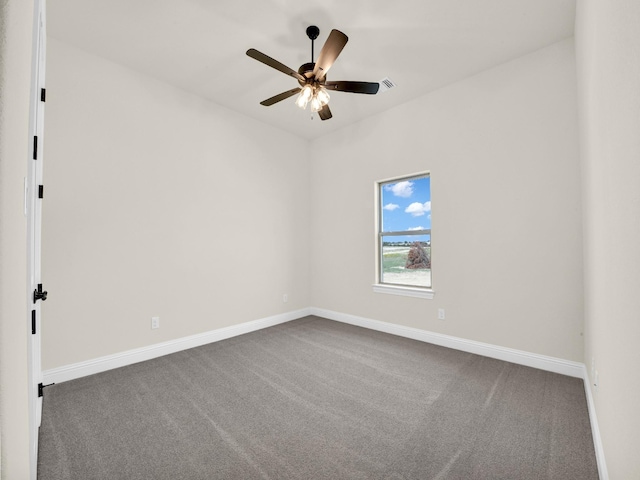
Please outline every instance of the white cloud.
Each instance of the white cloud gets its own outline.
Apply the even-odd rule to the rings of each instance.
[[[423,203],[415,202],[411,204],[405,209],[405,213],[409,213],[415,217],[422,216],[426,213],[430,212],[431,206],[431,202],[430,201]]]
[[[413,182],[409,181],[403,181],[395,184],[387,185],[383,188],[388,191],[392,191],[394,195],[399,197],[406,198],[410,197],[413,193]]]
[[[392,211],[400,207],[399,206],[399,205],[391,203],[389,203],[382,208],[385,210]]]
[[[413,231],[424,230],[424,227],[420,226],[418,226],[416,227],[408,228],[407,231]]]

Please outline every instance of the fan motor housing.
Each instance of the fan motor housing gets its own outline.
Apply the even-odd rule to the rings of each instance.
[[[305,63],[298,68],[298,73],[303,76],[308,80],[305,82],[300,81],[302,80],[298,80],[301,86],[303,86],[309,83],[314,83],[313,80],[314,77],[313,72],[316,63]]]

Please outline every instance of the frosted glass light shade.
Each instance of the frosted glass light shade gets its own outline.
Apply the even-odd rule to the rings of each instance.
[[[311,86],[307,85],[303,87],[296,101],[296,106],[297,104],[300,108],[305,109],[307,104],[311,98],[313,94],[313,90]]]
[[[313,112],[317,112],[321,110],[323,106],[319,99],[318,98],[315,94],[311,100],[311,111]]]
[[[329,103],[330,97],[326,89],[322,88],[317,89],[316,96],[322,106],[326,105]]]

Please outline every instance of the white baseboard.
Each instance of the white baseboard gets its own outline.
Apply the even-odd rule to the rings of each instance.
[[[314,307],[310,307],[294,311],[226,327],[195,335],[77,363],[44,371],[43,376],[44,383],[58,383],[128,365],[240,335],[283,323],[309,315],[315,315],[336,321],[438,345],[505,361],[579,378],[585,378],[585,364],[498,346],[385,322]]]
[[[583,366],[583,374],[584,384],[591,427],[599,475],[600,480],[609,480],[609,477],[601,438],[597,418],[590,380],[586,366]]]
[[[310,309],[307,308],[285,313],[214,330],[207,332],[132,350],[48,370],[43,371],[43,384],[58,383],[71,380],[125,366],[214,342],[273,326],[306,316],[310,314]]]
[[[532,353],[484,343],[399,325],[323,309],[311,307],[310,314],[345,323],[425,342],[501,360],[573,377],[583,378],[584,364],[567,360]]]

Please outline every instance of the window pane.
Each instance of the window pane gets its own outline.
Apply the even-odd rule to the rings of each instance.
[[[421,230],[431,230],[431,209],[430,180],[429,176],[411,178],[391,183],[381,184],[380,193],[381,207],[380,214],[380,228],[382,232]]]
[[[409,286],[431,287],[431,240],[430,235],[409,235],[405,236],[382,236],[381,257],[381,283],[393,284]]]

